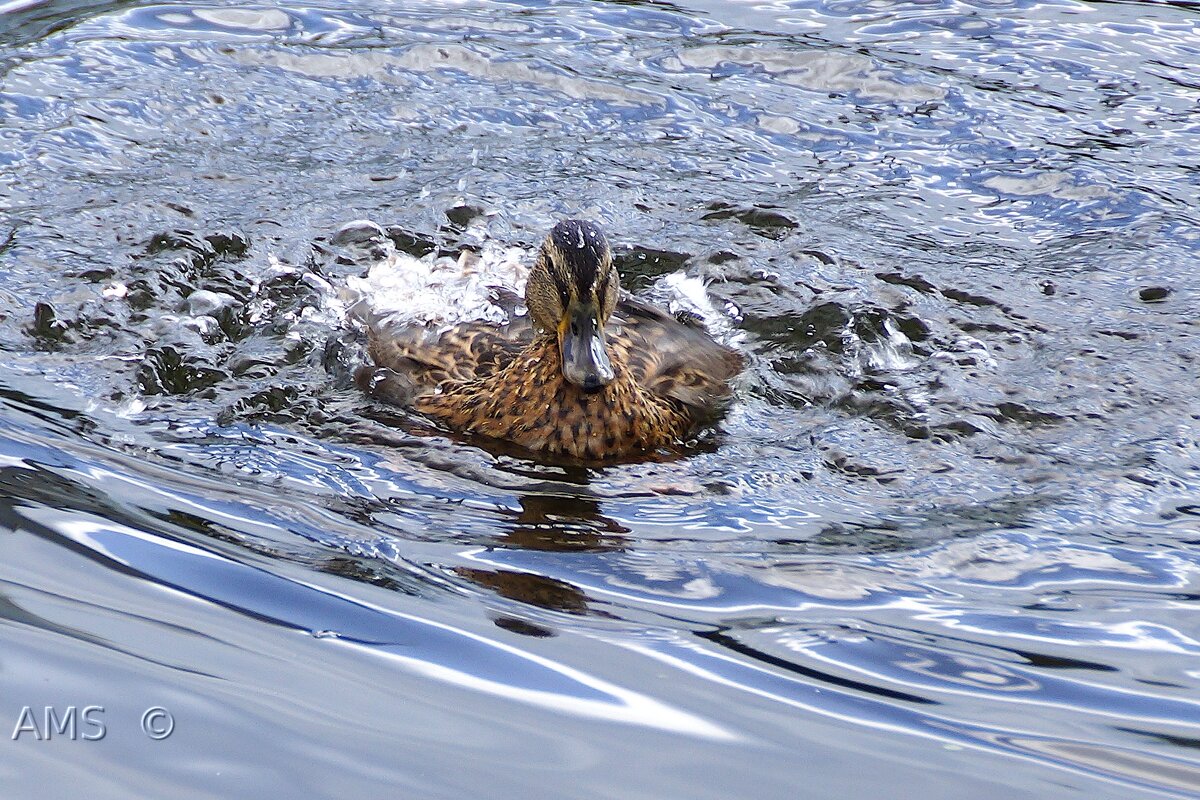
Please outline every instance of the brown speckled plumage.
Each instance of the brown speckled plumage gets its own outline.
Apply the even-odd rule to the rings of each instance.
[[[684,441],[699,426],[715,417],[730,394],[729,382],[741,369],[742,359],[735,351],[714,341],[701,327],[682,324],[664,312],[629,297],[617,303],[614,290],[607,317],[601,316],[602,337],[612,368],[612,380],[598,390],[588,391],[565,378],[558,334],[535,321],[562,317],[569,304],[566,297],[552,312],[529,291],[531,313],[502,326],[473,323],[457,326],[439,334],[417,326],[394,331],[371,330],[369,350],[375,365],[388,371],[392,385],[388,399],[396,402],[395,381],[403,386],[400,400],[446,428],[511,442],[533,451],[592,460],[626,457],[672,447]],[[615,268],[603,263],[600,277],[589,275],[590,285],[616,278]],[[567,278],[578,281],[579,270],[571,270]]]

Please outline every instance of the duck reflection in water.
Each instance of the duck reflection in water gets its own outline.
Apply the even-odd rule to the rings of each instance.
[[[496,546],[506,549],[569,552],[607,552],[624,550],[628,529],[601,513],[599,502],[592,498],[555,494],[536,493],[520,495],[521,510],[513,513],[511,523],[500,536]],[[500,596],[541,608],[576,614],[590,613],[586,595],[575,586],[560,580],[528,572],[460,567],[455,570],[458,575]]]

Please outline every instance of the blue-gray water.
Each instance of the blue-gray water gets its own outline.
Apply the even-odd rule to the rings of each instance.
[[[350,0],[309,7],[61,2],[0,5],[0,781],[6,797],[139,797],[717,798],[734,797],[1200,797],[1200,351],[1196,310],[1200,297],[1200,8],[1195,4],[1004,0],[361,4]],[[743,338],[751,365],[721,428],[678,460],[586,470],[549,466],[434,435],[418,421],[368,402],[348,383],[360,346],[328,300],[362,266],[330,241],[341,223],[370,217],[414,254],[492,240],[530,247],[562,216],[598,218],[618,245],[625,285],[640,293],[676,269],[701,277]],[[103,706],[103,740],[16,734],[23,708]],[[151,705],[171,711],[175,732],[155,742],[138,725]]]

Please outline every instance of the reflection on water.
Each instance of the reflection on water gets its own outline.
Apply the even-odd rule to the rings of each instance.
[[[1006,0],[907,2],[401,4],[380,9],[340,0],[318,7],[15,3],[0,9],[0,596],[0,675],[9,705],[108,704],[111,734],[103,749],[11,748],[0,773],[19,795],[43,790],[46,776],[73,773],[102,797],[211,785],[225,797],[289,788],[298,796],[506,796],[795,797],[800,778],[810,795],[1200,797],[1196,599],[1200,598],[1200,441],[1196,406],[1197,110],[1200,18],[1189,5]],[[599,218],[613,240],[624,286],[659,303],[682,302],[683,276],[704,280],[719,324],[750,360],[727,419],[681,458],[587,470],[453,438],[360,394],[351,380],[363,347],[348,316],[349,291],[389,247],[427,259],[535,246],[553,219]],[[119,724],[139,704],[172,706],[179,726],[170,760]],[[361,218],[379,223],[365,249],[341,225]]]
[[[586,551],[593,552],[622,551],[628,529],[600,513],[600,504],[595,500],[577,496],[562,496],[529,494],[517,497],[521,508],[497,540],[497,544],[506,548],[566,552]]]

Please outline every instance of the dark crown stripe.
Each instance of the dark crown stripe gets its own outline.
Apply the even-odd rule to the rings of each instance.
[[[552,242],[562,255],[563,264],[569,276],[575,280],[578,296],[585,296],[591,292],[597,280],[599,268],[608,249],[607,239],[598,225],[589,221],[579,220],[564,220],[553,228],[550,235]]]

